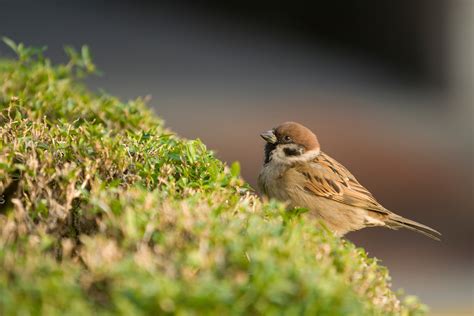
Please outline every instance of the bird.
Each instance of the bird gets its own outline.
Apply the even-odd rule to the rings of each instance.
[[[266,142],[264,149],[264,163],[258,177],[258,186],[261,193],[268,198],[272,198],[287,203],[289,208],[306,208],[311,217],[316,218],[323,222],[325,226],[339,236],[368,227],[380,226],[393,229],[405,228],[422,234],[436,240],[440,240],[441,233],[430,227],[396,214],[382,206],[368,190],[340,163],[322,151],[317,137],[310,129],[296,122],[284,122],[277,127],[265,132],[260,135]]]

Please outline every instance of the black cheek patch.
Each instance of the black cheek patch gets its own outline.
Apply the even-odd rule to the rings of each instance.
[[[301,155],[301,151],[299,149],[291,148],[284,148],[284,152],[286,156],[297,156]]]

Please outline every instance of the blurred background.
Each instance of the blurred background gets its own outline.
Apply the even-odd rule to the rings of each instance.
[[[474,16],[474,0],[340,1],[313,1],[311,5],[296,1],[145,1],[80,0],[74,1],[0,0],[0,34],[29,45],[48,46],[48,56],[58,63],[65,60],[63,45],[89,45],[102,75],[87,80],[88,86],[128,99],[151,95],[151,105],[173,130],[188,138],[200,138],[225,161],[240,161],[244,178],[254,186],[263,158],[263,142],[258,135],[284,121],[293,120],[303,123],[318,134],[323,150],[344,164],[389,209],[435,228],[443,233],[443,241],[439,243],[408,231],[393,231],[375,228],[349,234],[348,238],[382,261],[390,269],[394,287],[419,296],[431,309],[433,315],[470,315],[474,314],[473,224]],[[12,56],[7,46],[1,45],[0,57]]]

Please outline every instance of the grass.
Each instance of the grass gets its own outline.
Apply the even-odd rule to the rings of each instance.
[[[80,82],[80,78],[96,70],[86,46],[79,52],[67,48],[71,60],[65,65],[54,65],[44,57],[42,49],[30,48],[4,40],[18,55],[17,60],[2,60],[0,66],[0,315],[60,315],[113,314],[136,315],[159,314],[194,315],[283,315],[422,315],[426,308],[413,297],[399,298],[390,288],[390,280],[387,270],[350,242],[337,237],[316,223],[274,201],[262,202],[239,176],[239,165],[235,163],[229,167],[215,157],[200,140],[185,140],[164,127],[163,121],[150,111],[142,98],[124,103],[111,95],[90,93]]]

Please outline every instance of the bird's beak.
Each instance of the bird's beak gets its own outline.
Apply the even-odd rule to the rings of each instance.
[[[265,140],[265,141],[271,144],[273,144],[277,143],[277,137],[275,135],[273,130],[269,130],[259,135]]]

